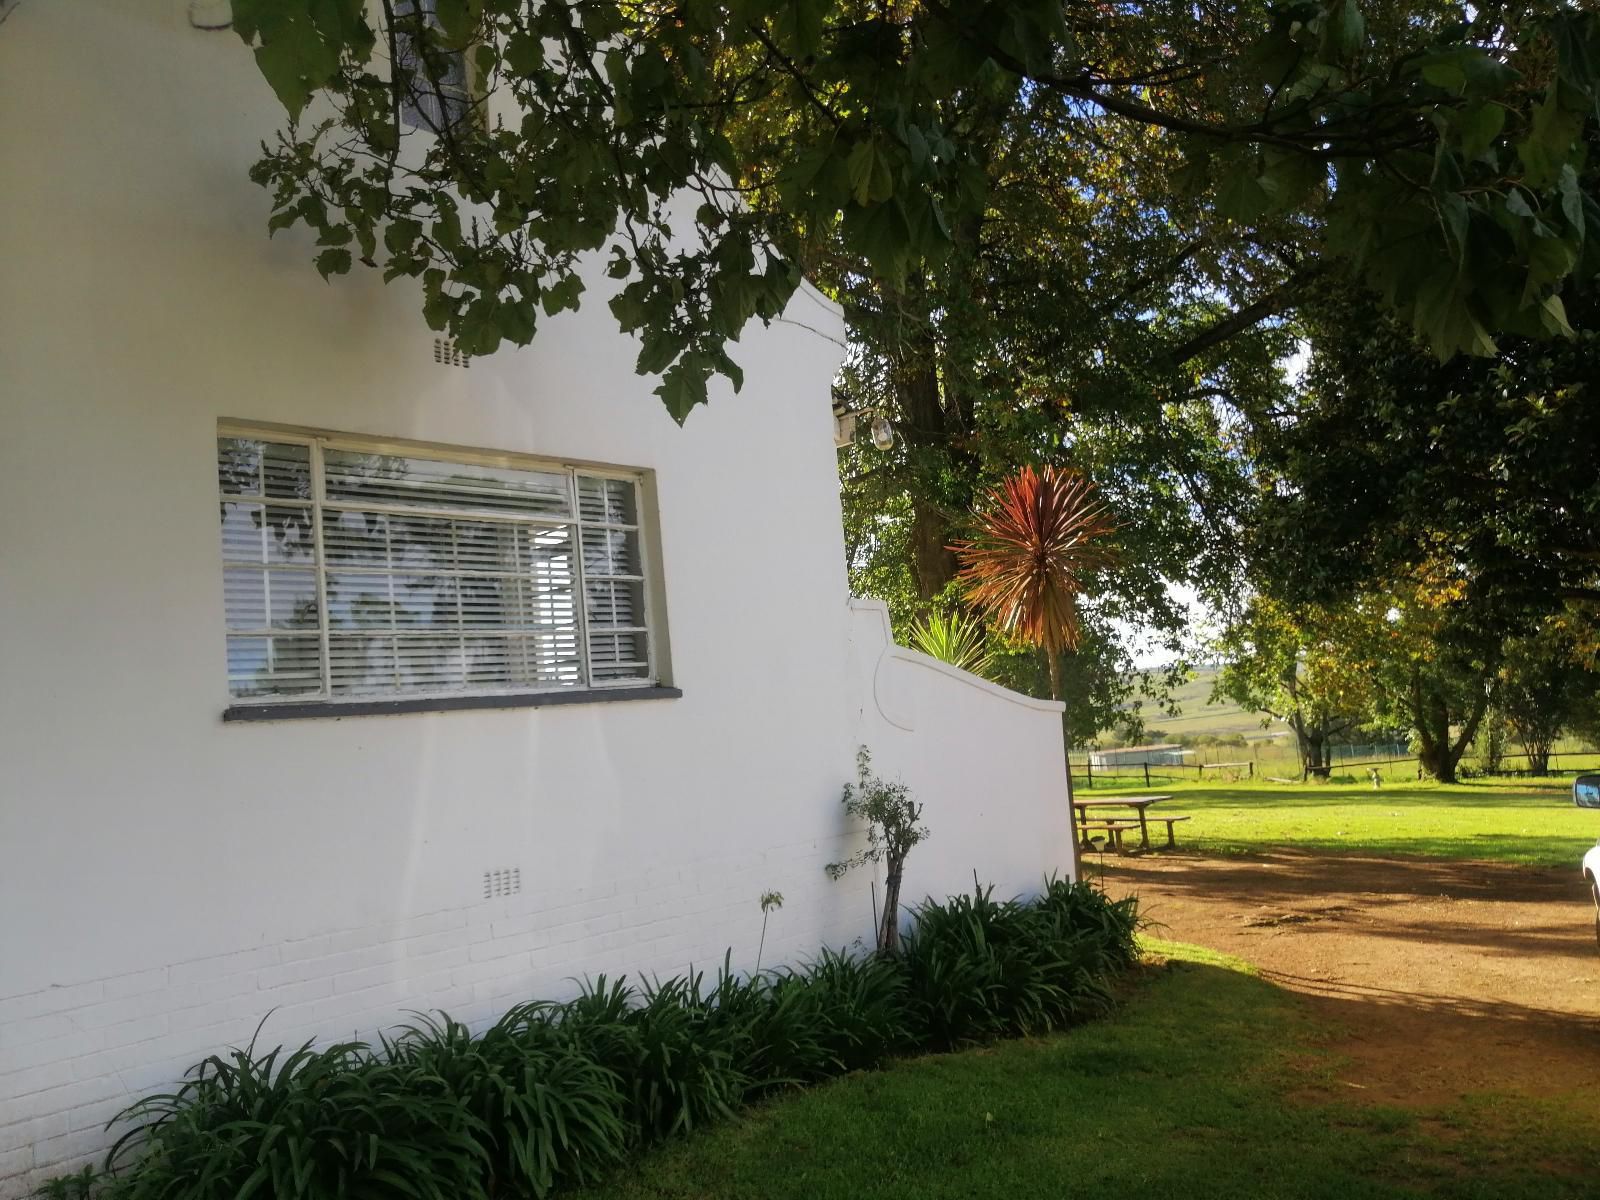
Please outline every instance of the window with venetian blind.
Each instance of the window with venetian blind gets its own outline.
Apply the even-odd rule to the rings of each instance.
[[[424,697],[647,685],[655,681],[646,569],[641,541],[639,475],[539,462],[385,448],[353,440],[225,430],[217,442],[229,689],[236,700],[254,702]]]

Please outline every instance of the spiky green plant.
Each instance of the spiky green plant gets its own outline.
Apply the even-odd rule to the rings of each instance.
[[[935,612],[913,625],[910,635],[911,647],[929,656],[976,675],[986,675],[991,663],[984,626],[981,621],[956,610],[946,612]]]
[[[800,968],[738,976],[727,957],[710,988],[697,972],[641,987],[599,976],[568,1003],[533,1001],[517,1006],[481,1034],[443,1014],[421,1016],[376,1047],[357,1042],[258,1053],[253,1045],[205,1060],[176,1092],[147,1098],[122,1115],[136,1127],[111,1153],[105,1171],[89,1170],[43,1183],[45,1200],[489,1200],[543,1197],[589,1180],[650,1143],[701,1127],[763,1094],[878,1065],[892,1056],[1051,1029],[1102,1010],[1110,1002],[1110,975],[1134,959],[1135,902],[1112,901],[1085,885],[1050,881],[1042,897],[998,902],[987,889],[917,909],[901,956],[825,953]]]

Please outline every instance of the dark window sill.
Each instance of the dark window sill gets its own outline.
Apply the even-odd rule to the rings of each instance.
[[[682,696],[681,689],[665,686],[585,689],[494,695],[475,695],[338,702],[321,701],[239,704],[228,707],[222,714],[224,722],[264,721],[496,709],[527,708],[560,705],[675,699]]]

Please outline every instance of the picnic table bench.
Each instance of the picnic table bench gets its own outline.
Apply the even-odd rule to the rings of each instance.
[[[1163,794],[1101,799],[1081,799],[1074,797],[1072,804],[1077,816],[1076,826],[1082,835],[1080,843],[1085,849],[1089,847],[1087,832],[1093,830],[1106,832],[1118,854],[1124,852],[1123,836],[1127,830],[1137,826],[1140,832],[1141,849],[1150,849],[1149,824],[1151,820],[1166,823],[1167,847],[1175,847],[1174,827],[1177,823],[1191,819],[1187,814],[1148,814],[1150,806],[1170,800],[1172,795]],[[1091,822],[1089,812],[1090,808],[1132,808],[1137,816],[1106,816]]]
[[[1093,848],[1092,840],[1089,836],[1090,831],[1098,831],[1106,833],[1117,854],[1125,853],[1123,837],[1126,830],[1138,828],[1138,822],[1130,818],[1125,820],[1110,819],[1080,824],[1079,828],[1082,835],[1082,847]]]

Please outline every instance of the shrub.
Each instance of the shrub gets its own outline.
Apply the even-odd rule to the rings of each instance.
[[[1036,902],[1038,909],[1057,923],[1056,927],[1060,934],[1087,935],[1091,944],[1099,951],[1099,969],[1110,972],[1132,966],[1138,959],[1137,934],[1140,927],[1137,898],[1133,897],[1114,900],[1088,883],[1054,878],[1047,881],[1045,891]]]
[[[343,1043],[316,1050],[308,1044],[285,1056],[281,1047],[259,1056],[251,1046],[204,1060],[177,1091],[144,1099],[124,1114],[139,1127],[119,1142],[108,1162],[137,1145],[143,1150],[133,1168],[115,1180],[118,1200],[246,1200],[257,1194],[277,1200],[339,1200],[407,1194],[420,1200],[470,1200],[488,1195],[483,1125],[438,1079],[374,1056],[364,1044]]]
[[[690,1131],[725,1116],[755,1096],[878,1065],[893,1056],[1051,1030],[1104,1010],[1111,1001],[1110,977],[1136,960],[1137,907],[1133,900],[1113,901],[1086,885],[1052,880],[1038,899],[995,901],[991,888],[918,907],[898,957],[824,952],[803,967],[740,976],[726,959],[709,991],[698,972],[639,987],[600,976],[567,1003],[531,1002],[517,1006],[479,1035],[443,1014],[421,1016],[373,1048],[359,1042],[257,1054],[254,1046],[206,1059],[177,1091],[143,1100],[121,1116],[137,1126],[108,1156],[108,1173],[64,1176],[43,1188],[50,1200],[361,1200],[401,1195],[416,1200],[485,1200],[507,1196],[536,1197],[592,1180],[646,1144]]]
[[[906,974],[900,961],[877,956],[859,957],[825,951],[798,976],[818,1013],[822,1014],[826,1046],[838,1070],[844,1072],[874,1067],[893,1056],[911,1053],[921,1044],[917,1028],[909,1018]]]
[[[437,1080],[477,1124],[486,1158],[489,1191],[545,1196],[560,1182],[584,1183],[625,1157],[632,1134],[620,1077],[573,1041],[554,1019],[559,1010],[554,1005],[535,1003],[516,1007],[478,1038],[448,1016],[422,1017],[385,1046],[390,1058],[422,1078]]]
[[[649,1142],[692,1130],[730,1113],[741,1101],[749,1083],[736,1060],[736,1044],[715,1022],[711,1003],[701,995],[702,975],[696,973],[659,982],[638,990],[621,979],[608,985],[604,975],[585,987],[582,996],[560,1008],[560,1028],[576,1047],[622,1080],[626,1113],[637,1142]]]

